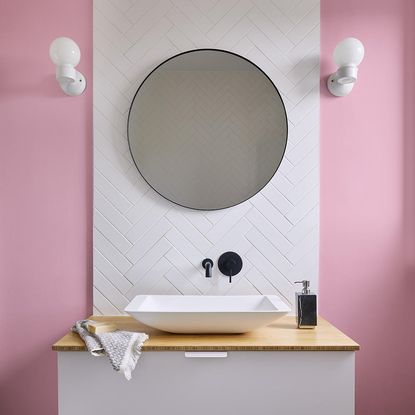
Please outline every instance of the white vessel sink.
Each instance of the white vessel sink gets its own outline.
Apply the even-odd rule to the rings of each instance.
[[[149,326],[165,331],[175,333],[244,333],[267,325],[290,312],[290,308],[277,296],[194,296],[170,295],[138,295],[130,302],[125,311],[139,321]]]

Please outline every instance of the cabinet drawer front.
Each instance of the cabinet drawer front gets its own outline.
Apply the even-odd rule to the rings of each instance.
[[[93,357],[85,352],[59,352],[59,415],[89,415],[93,413],[103,415],[130,415],[146,413],[154,415],[213,415],[227,415],[231,414],[250,415],[257,413],[263,415],[297,415],[303,413],[310,415],[354,415],[354,352],[220,352],[168,351],[162,352],[143,352],[130,382],[112,369],[106,357]]]

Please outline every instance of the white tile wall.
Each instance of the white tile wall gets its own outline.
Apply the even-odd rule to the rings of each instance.
[[[106,314],[120,314],[128,301],[138,294],[278,294],[292,306],[295,291],[293,281],[304,278],[310,279],[317,290],[318,265],[319,109],[319,0],[94,0],[94,291],[94,312]],[[168,202],[149,188],[135,168],[128,150],[126,135],[128,109],[134,93],[146,75],[163,60],[182,51],[204,47],[211,47],[233,51],[246,57],[261,67],[271,78],[280,91],[288,111],[289,125],[289,141],[284,161],[274,178],[261,192],[245,203],[223,211],[203,212],[185,209]],[[226,250],[234,250],[243,256],[244,268],[231,285],[215,266],[212,280],[205,280],[201,262],[207,255],[215,260]]]

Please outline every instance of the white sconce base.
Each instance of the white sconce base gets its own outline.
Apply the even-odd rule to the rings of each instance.
[[[336,73],[329,75],[327,82],[327,86],[329,91],[332,95],[339,97],[342,97],[348,95],[351,91],[353,88],[354,83],[340,84],[337,80],[337,78]]]
[[[74,81],[72,82],[59,82],[61,88],[64,92],[66,94],[70,96],[76,96],[81,95],[84,91],[86,87],[86,80],[83,74],[77,71],[76,72],[76,77]]]

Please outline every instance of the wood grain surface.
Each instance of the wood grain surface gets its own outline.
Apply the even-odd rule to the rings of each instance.
[[[294,317],[290,316],[282,317],[274,323],[266,327],[244,334],[173,334],[154,329],[144,325],[128,316],[90,316],[93,320],[113,323],[121,330],[144,332],[151,337],[143,346],[142,351],[205,351],[209,350],[234,351],[354,351],[359,350],[359,345],[327,321],[319,317],[318,326],[314,329],[297,329]],[[78,335],[70,331],[51,347],[56,351],[86,351],[85,344]]]

